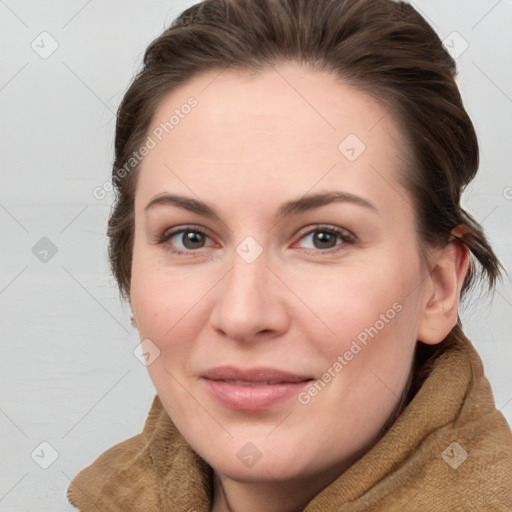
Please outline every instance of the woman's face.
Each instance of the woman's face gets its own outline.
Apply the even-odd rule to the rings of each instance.
[[[402,143],[391,115],[374,99],[322,72],[287,64],[254,76],[227,71],[204,74],[171,93],[158,107],[148,134],[148,151],[141,165],[135,200],[135,236],[130,297],[136,324],[149,352],[148,371],[165,408],[187,441],[219,474],[243,481],[288,480],[315,477],[330,479],[372,444],[397,402],[406,382],[426,300],[425,273],[419,261],[412,201],[398,181]]]

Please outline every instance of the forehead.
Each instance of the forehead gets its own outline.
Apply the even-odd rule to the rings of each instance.
[[[385,106],[366,93],[351,86],[329,73],[290,63],[254,74],[230,70],[210,71],[197,76],[167,95],[155,111],[148,134],[157,144],[142,161],[140,181],[142,195],[153,195],[175,186],[185,190],[177,177],[181,175],[194,190],[207,192],[214,180],[233,190],[235,180],[239,191],[244,182],[255,193],[257,187],[268,187],[270,183],[282,191],[294,189],[295,193],[305,192],[321,179],[323,188],[335,187],[343,180],[348,192],[361,192],[361,187],[383,187],[383,179],[396,181],[396,171],[401,159],[401,138],[392,115]]]
[[[330,72],[289,62],[256,73],[233,70],[211,70],[194,77],[190,81],[170,92],[157,107],[151,124],[153,129],[165,123],[193,97],[198,104],[191,112],[191,122],[180,123],[180,130],[171,130],[168,135],[172,138],[178,132],[194,131],[197,135],[206,135],[217,142],[223,135],[247,133],[251,130],[269,131],[285,127],[289,129],[283,135],[310,137],[316,142],[335,142],[349,131],[363,139],[379,125],[381,129],[376,131],[386,134],[393,123],[391,114],[386,107],[367,93],[348,84]],[[202,120],[194,124],[194,117]]]

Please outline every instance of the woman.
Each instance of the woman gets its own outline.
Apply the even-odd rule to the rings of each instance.
[[[129,88],[118,111],[113,179],[118,195],[109,223],[111,265],[124,299],[129,300],[148,370],[157,392],[142,433],[111,448],[76,476],[68,491],[68,499],[81,510],[192,511],[395,511],[510,510],[512,506],[512,433],[503,415],[497,410],[479,357],[463,333],[458,313],[459,302],[481,273],[493,289],[501,267],[479,224],[460,206],[461,193],[478,171],[478,143],[455,82],[455,64],[432,29],[410,5],[389,0],[207,0],[186,10],[146,51],[143,68]]]

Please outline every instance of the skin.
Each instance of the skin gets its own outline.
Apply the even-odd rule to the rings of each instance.
[[[414,223],[413,200],[398,181],[403,142],[392,115],[373,98],[326,73],[286,62],[253,76],[230,71],[209,72],[172,91],[159,105],[152,122],[152,129],[165,121],[193,95],[199,103],[142,161],[135,199],[135,233],[130,301],[141,339],[149,338],[161,353],[147,369],[167,412],[190,445],[214,468],[216,485],[212,511],[302,511],[302,507],[374,444],[380,430],[396,404],[407,379],[416,342],[440,343],[456,323],[460,291],[468,266],[468,249],[456,242],[430,252],[428,269],[420,257]],[[305,405],[294,396],[264,411],[250,412],[227,409],[210,395],[199,376],[206,369],[226,364],[247,368],[266,366],[319,379],[346,352],[357,335],[374,324],[396,301],[402,308],[332,380]],[[370,201],[379,212],[348,202],[336,202],[280,219],[275,216],[282,202],[309,194],[334,190],[351,193]],[[143,210],[148,203],[160,193],[177,194],[209,203],[221,219],[212,219],[170,204]],[[172,229],[193,225],[207,232],[190,250],[181,232],[159,245],[157,238]],[[367,149],[351,162],[337,148],[348,134],[356,134]],[[235,250],[248,235],[255,239],[263,252],[249,264]],[[349,231],[357,240],[351,244],[332,234],[327,247],[314,239],[325,231],[318,224]],[[263,455],[252,468],[242,464],[236,453],[250,441]],[[188,252],[184,255],[172,253],[171,248]]]

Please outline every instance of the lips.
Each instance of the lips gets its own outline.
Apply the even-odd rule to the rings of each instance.
[[[254,386],[273,385],[282,383],[282,381],[272,381],[268,380],[264,381],[254,381],[232,380],[224,380],[224,382],[237,386]]]
[[[201,376],[208,392],[216,401],[227,408],[248,411],[261,411],[272,407],[296,394],[312,380],[311,376],[295,374],[270,368],[262,368],[244,369],[228,366],[209,369]]]

